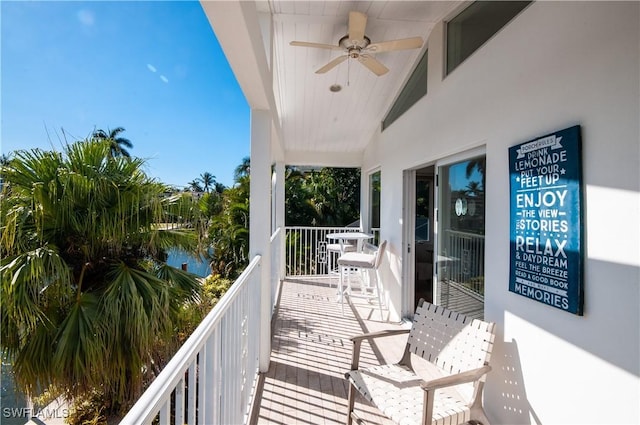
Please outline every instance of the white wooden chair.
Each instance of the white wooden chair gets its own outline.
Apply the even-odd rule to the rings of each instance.
[[[354,412],[355,397],[358,392],[395,423],[404,425],[415,424],[429,425],[475,423],[490,425],[482,406],[482,391],[486,375],[491,369],[489,362],[494,340],[495,324],[475,319],[429,303],[421,299],[415,313],[411,329],[384,331],[362,335],[351,338],[354,344],[351,370],[344,375],[349,381],[348,411],[347,424],[351,425],[354,419],[359,425],[362,421]],[[409,333],[403,357],[397,364],[376,366],[365,369],[359,369],[360,350],[362,341],[396,334]],[[418,375],[412,364],[412,356],[418,356],[427,361],[422,363]]]
[[[342,311],[344,315],[344,299],[345,293],[352,297],[350,279],[350,269],[371,270],[375,270],[375,284],[369,287],[361,287],[362,293],[355,296],[371,299],[377,299],[378,304],[380,311],[381,320],[383,320],[382,303],[382,283],[379,273],[379,268],[388,242],[385,239],[373,253],[355,252],[349,252],[345,253],[338,258],[338,265],[340,278],[339,281],[339,294],[342,305]],[[344,278],[345,272],[349,274],[347,282],[346,289],[344,283]]]

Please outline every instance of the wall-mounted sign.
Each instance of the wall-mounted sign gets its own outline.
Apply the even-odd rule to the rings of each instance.
[[[540,302],[582,316],[583,302],[583,255],[582,182],[581,139],[580,126],[574,126],[509,148],[510,192],[510,273],[509,290]]]

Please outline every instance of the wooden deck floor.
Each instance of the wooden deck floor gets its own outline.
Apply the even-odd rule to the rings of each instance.
[[[380,320],[380,313],[376,304],[371,304],[366,300],[354,298],[350,303],[345,302],[344,316],[341,310],[341,304],[336,301],[336,278],[312,278],[288,279],[283,282],[279,306],[274,322],[270,368],[263,376],[256,400],[252,424],[318,425],[323,424],[344,424],[346,420],[348,386],[343,374],[349,370],[352,348],[349,337],[362,333],[398,327],[402,324]],[[399,360],[406,340],[403,336],[380,339],[376,344],[363,343],[361,364],[366,365]],[[355,405],[359,415],[372,424],[388,424],[385,418],[377,413],[360,397]],[[388,311],[383,309],[384,317],[388,316]]]

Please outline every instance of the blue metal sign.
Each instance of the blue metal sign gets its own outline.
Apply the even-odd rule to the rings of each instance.
[[[583,244],[581,135],[580,126],[574,126],[509,148],[510,194],[510,291],[546,304],[582,316],[583,304]]]

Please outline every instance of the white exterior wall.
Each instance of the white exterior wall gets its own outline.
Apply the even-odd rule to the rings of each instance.
[[[403,170],[427,164],[474,147],[487,148],[485,319],[498,323],[498,334],[485,394],[485,405],[489,418],[500,424],[640,423],[640,35],[640,7],[638,2],[539,2],[531,5],[443,80],[443,24],[436,27],[429,41],[429,93],[380,135],[376,135],[364,157],[363,171],[381,165],[382,177],[381,236],[390,241],[390,255],[384,271],[385,288],[397,319],[401,310]],[[575,316],[508,291],[509,267],[509,190],[508,147],[577,124],[582,125],[585,241],[584,316]]]

